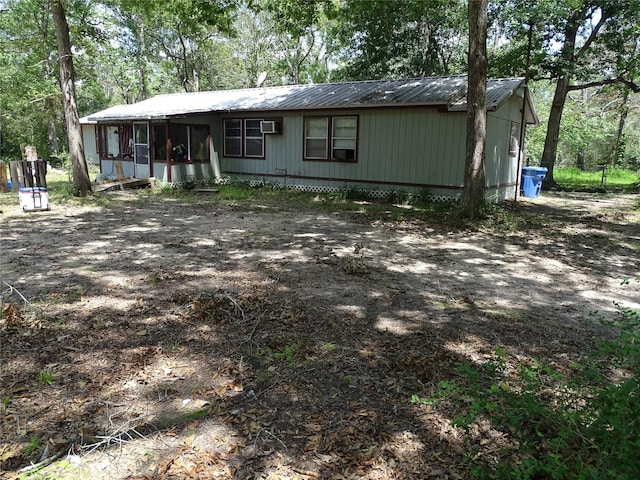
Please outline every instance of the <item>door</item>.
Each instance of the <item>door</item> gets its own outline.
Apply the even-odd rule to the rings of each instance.
[[[149,178],[151,175],[149,153],[149,130],[148,123],[134,123],[134,176],[137,178]]]

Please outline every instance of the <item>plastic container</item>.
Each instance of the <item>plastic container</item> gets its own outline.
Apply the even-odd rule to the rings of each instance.
[[[48,192],[46,188],[42,187],[30,187],[28,188],[19,188],[19,195],[20,205],[23,211],[36,210],[51,210],[48,201]]]
[[[533,198],[539,197],[541,190],[543,181],[548,171],[547,167],[523,167],[522,170],[521,189],[521,193],[524,197]]]

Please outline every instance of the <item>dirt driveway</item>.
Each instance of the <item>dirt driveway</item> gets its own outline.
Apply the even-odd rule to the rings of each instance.
[[[455,230],[408,215],[333,212],[323,208],[305,210],[272,204],[222,202],[204,195],[186,203],[176,199],[158,199],[143,192],[114,193],[112,208],[52,206],[52,211],[25,214],[15,209],[0,215],[3,317],[0,321],[2,423],[0,427],[0,467],[8,478],[31,462],[56,459],[43,478],[466,478],[465,445],[446,412],[424,412],[410,402],[411,396],[430,391],[461,360],[481,361],[492,356],[499,345],[520,358],[536,357],[559,365],[584,356],[605,331],[593,319],[615,315],[619,308],[640,308],[640,227],[637,196],[597,196],[556,194],[518,203],[517,210],[531,220],[530,228],[513,231],[506,229]]]

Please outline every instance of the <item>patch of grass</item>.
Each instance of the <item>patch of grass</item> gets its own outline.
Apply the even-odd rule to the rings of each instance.
[[[411,396],[411,403],[421,405],[435,406],[443,400],[451,396],[459,391],[459,388],[456,382],[451,380],[441,380],[436,386],[432,394],[428,396],[422,396],[415,394]]]
[[[330,352],[336,350],[338,347],[335,345],[331,343],[326,343],[325,345],[324,343],[324,348],[328,351]]]
[[[290,366],[295,366],[297,362],[295,356],[299,348],[297,344],[288,344],[283,347],[282,351],[273,352],[273,357],[284,362]]]
[[[554,169],[554,180],[563,188],[579,190],[582,189],[592,189],[596,190],[601,189],[609,191],[632,191],[637,190],[640,184],[640,177],[639,173],[630,170],[617,168],[611,168],[607,169],[605,182],[603,184],[603,171],[590,172],[581,170],[575,167],[563,167]]]
[[[149,284],[153,286],[157,286],[160,280],[159,275],[155,272],[153,272],[149,274],[147,278]]]
[[[182,339],[178,338],[175,338],[167,342],[163,349],[165,353],[172,356],[178,353],[180,350],[182,342]]]
[[[41,448],[41,442],[36,436],[32,435],[31,434],[28,444],[24,447],[23,454],[24,457],[28,457]]]
[[[82,299],[82,295],[85,293],[83,288],[81,287],[75,287],[66,292],[65,293],[64,298],[65,302],[70,303],[78,302]]]
[[[38,383],[41,385],[46,385],[50,386],[54,383],[55,377],[51,371],[45,370],[47,371],[43,371],[38,374]]]
[[[267,369],[262,369],[264,370],[259,370],[256,374],[256,381],[259,385],[261,384],[265,384],[270,381],[273,376],[273,373]]]
[[[71,206],[90,206],[109,207],[118,204],[118,201],[102,192],[94,193],[86,197],[77,197],[72,181],[67,174],[59,174],[49,173],[47,176],[47,184],[49,200],[49,204],[55,204]]]
[[[208,408],[201,408],[203,409],[199,409],[187,412],[184,416],[187,421],[192,421],[201,420],[207,417],[209,410]]]
[[[464,432],[470,469],[474,478],[489,479],[632,479],[637,477],[640,454],[640,442],[638,438],[638,420],[640,416],[640,350],[636,347],[640,341],[640,311],[622,310],[616,322],[605,322],[618,329],[618,337],[602,343],[598,350],[581,362],[563,370],[536,360],[522,359],[509,353],[505,348],[496,349],[494,358],[481,364],[465,362],[458,365],[455,378],[441,381],[432,394],[426,396],[412,395],[411,402],[432,407],[444,401],[455,410],[454,424]],[[487,456],[483,446],[490,450],[496,434],[511,440],[499,450],[494,450]],[[490,457],[491,461],[485,463],[481,460]]]
[[[244,201],[253,199],[257,190],[247,185],[237,185],[231,184],[229,185],[221,185],[218,192],[217,196],[220,200],[233,201]]]

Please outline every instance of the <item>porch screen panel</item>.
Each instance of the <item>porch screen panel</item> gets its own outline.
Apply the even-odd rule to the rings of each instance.
[[[164,161],[166,160],[166,142],[167,144],[166,125],[153,125],[153,142],[152,147],[153,157],[155,160]]]
[[[305,146],[304,157],[310,159],[327,159],[328,128],[328,117],[307,117],[305,120]]]
[[[118,158],[120,153],[119,146],[119,138],[118,127],[114,125],[101,125],[99,128],[99,149],[101,158]]]
[[[190,159],[193,161],[208,161],[209,157],[209,127],[205,125],[192,125],[190,128]]]
[[[120,154],[121,158],[129,159],[133,159],[133,127],[130,125],[121,125],[118,127],[119,137],[119,144]],[[145,137],[145,143],[146,141],[146,135]]]
[[[179,124],[171,124],[169,128],[169,136],[171,140],[172,146],[171,159],[177,163],[188,162],[189,143],[188,126]]]
[[[108,159],[132,159],[133,153],[133,131],[131,125],[115,125],[101,125],[99,128],[99,146],[101,158]]]

